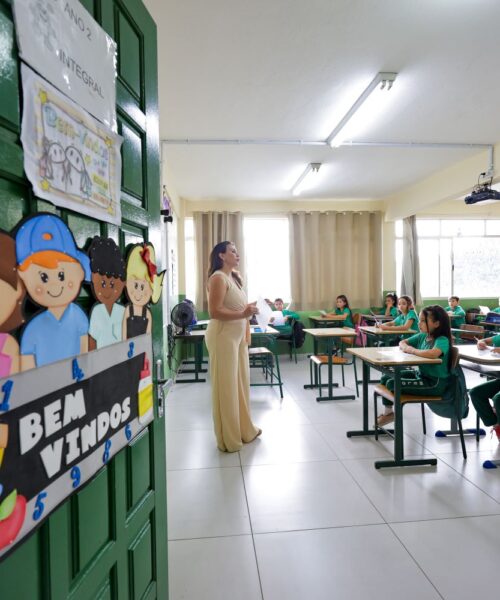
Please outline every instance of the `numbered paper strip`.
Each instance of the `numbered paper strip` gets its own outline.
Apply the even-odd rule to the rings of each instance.
[[[152,354],[151,335],[144,335],[139,337],[83,355],[22,373],[0,381],[0,558],[10,551],[48,516],[57,506],[86,482],[149,423],[153,420],[153,387],[150,369]]]
[[[54,85],[110,128],[116,132],[116,43],[112,40],[87,11],[78,0],[14,0],[14,11],[20,56]]]
[[[24,168],[37,196],[50,201],[55,204],[117,225],[121,225],[120,191],[121,169],[121,157],[120,150],[122,138],[101,124],[23,64],[22,73],[24,107],[21,138],[24,151]]]

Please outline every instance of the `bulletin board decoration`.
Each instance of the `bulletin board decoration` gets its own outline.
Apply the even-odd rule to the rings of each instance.
[[[105,32],[78,0],[13,0],[14,15],[20,56],[47,80],[111,129],[116,132],[116,82],[117,46],[113,39]]]
[[[123,339],[123,322],[125,307],[118,302],[125,287],[126,277],[126,265],[119,248],[113,239],[97,236],[92,241],[88,251],[90,261],[92,292],[97,303],[91,308],[89,331],[89,350],[116,343]]]
[[[40,366],[77,355],[87,350],[88,317],[75,302],[79,294],[83,281],[90,281],[90,262],[87,254],[77,247],[73,234],[61,218],[49,213],[36,213],[21,221],[14,231],[17,275],[24,285],[29,298],[42,309],[31,317],[22,330],[20,345],[21,366],[23,370]]]
[[[145,335],[100,350],[5,378],[0,379],[0,560],[8,554],[38,527],[67,498],[82,488],[110,459],[133,439],[153,420],[153,386],[150,368],[152,357],[152,340],[150,335]]]
[[[73,210],[97,219],[120,225],[121,221],[120,191],[121,185],[121,149],[122,138],[92,117],[84,110],[23,64],[21,68],[24,106],[21,135],[24,154],[24,168],[36,195],[56,205]]]
[[[157,303],[161,296],[165,271],[158,272],[155,250],[150,242],[142,244],[137,244],[131,247],[127,255],[126,272],[126,292],[129,302],[125,309],[125,334],[126,339],[152,331],[152,315],[148,305]]]

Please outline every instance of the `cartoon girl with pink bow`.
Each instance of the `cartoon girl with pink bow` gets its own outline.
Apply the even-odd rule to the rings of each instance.
[[[156,263],[154,247],[149,243],[133,246],[128,256],[126,271],[126,293],[130,303],[126,306],[123,323],[123,339],[129,339],[147,333],[151,333],[152,327],[152,315],[148,307],[149,303],[156,304],[160,298],[165,271],[158,273]]]

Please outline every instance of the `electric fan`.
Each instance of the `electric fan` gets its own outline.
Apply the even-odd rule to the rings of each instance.
[[[177,327],[181,329],[180,335],[189,335],[190,332],[185,329],[191,325],[195,316],[194,309],[192,303],[184,301],[173,307],[171,314],[171,320]]]

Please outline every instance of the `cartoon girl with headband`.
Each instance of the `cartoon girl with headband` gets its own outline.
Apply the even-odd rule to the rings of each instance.
[[[161,295],[164,272],[158,273],[156,263],[154,247],[149,243],[133,246],[128,256],[126,271],[126,293],[130,302],[126,307],[123,323],[123,339],[129,339],[147,333],[151,333],[152,327],[152,316],[148,306],[150,302],[156,305]]]

